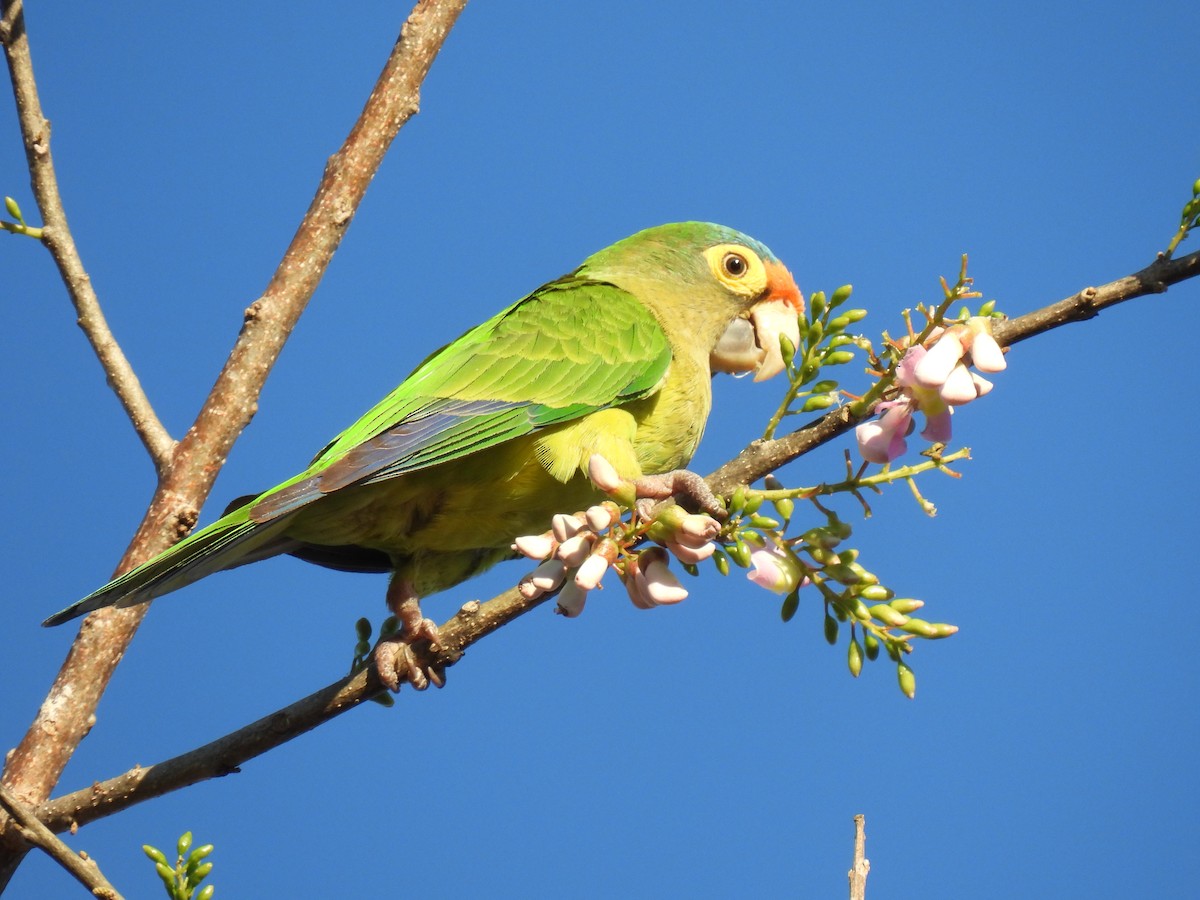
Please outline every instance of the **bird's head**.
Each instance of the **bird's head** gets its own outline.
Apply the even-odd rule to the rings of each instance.
[[[656,314],[675,343],[687,343],[707,353],[711,372],[754,373],[756,381],[771,377],[783,369],[779,336],[786,335],[794,347],[799,344],[799,317],[804,311],[804,299],[790,272],[765,245],[733,229],[711,223],[689,222],[658,226],[638,233],[591,257],[584,266],[589,275],[612,281],[642,299]]]

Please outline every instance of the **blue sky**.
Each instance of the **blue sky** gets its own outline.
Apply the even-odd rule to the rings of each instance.
[[[955,638],[917,648],[918,699],[903,699],[890,666],[870,664],[856,681],[822,638],[820,606],[808,598],[791,624],[780,624],[776,598],[735,577],[705,576],[681,606],[641,613],[611,589],[571,622],[542,609],[473,648],[441,692],[404,693],[392,711],[369,704],[222,779],[145,804],[72,837],[130,897],[159,890],[140,844],[169,845],[185,828],[216,844],[214,880],[222,896],[345,896],[384,889],[455,896],[842,896],[855,814],[868,816],[869,898],[1188,896],[1200,878],[1195,762],[1198,672],[1190,614],[1197,492],[1187,473],[1198,432],[1186,396],[1200,288],[1191,283],[1018,346],[992,395],[955,416],[956,442],[974,449],[963,479],[924,482],[940,514],[926,519],[902,488],[879,498],[866,522],[845,502],[866,567],[962,630]],[[430,351],[604,245],[646,226],[685,218],[724,222],[765,241],[810,292],[853,282],[868,334],[899,327],[899,310],[932,297],[966,251],[980,290],[1014,315],[1141,268],[1167,243],[1199,169],[1192,5],[1068,4],[740,4],[606,2],[472,4],[427,79],[421,113],[400,136],[265,390],[259,412],[217,483],[212,506],[284,479]],[[395,4],[249,3],[231,20],[197,4],[29,5],[26,14],[69,219],[112,326],[172,433],[185,431],[308,202],[323,165],[356,116],[407,11]],[[45,251],[29,240],[0,238],[0,352],[8,433],[0,745],[16,745],[74,634],[37,623],[108,579],[154,487],[153,472],[84,342]],[[350,662],[355,618],[381,615],[384,582],[278,559],[207,580],[155,604],[61,784],[65,791],[173,755],[242,725],[336,678]],[[783,386],[722,379],[695,469],[710,472],[760,431]],[[0,186],[35,219],[11,103],[0,103]],[[35,853],[12,883],[15,897],[74,896],[65,874]],[[519,564],[427,603],[435,619],[513,583]],[[841,445],[805,457],[781,475],[791,484],[838,477]]]

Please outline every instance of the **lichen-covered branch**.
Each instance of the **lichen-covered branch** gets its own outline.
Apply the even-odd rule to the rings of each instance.
[[[411,13],[361,114],[341,148],[328,161],[319,188],[284,257],[262,296],[249,307],[240,335],[196,421],[176,447],[141,526],[116,571],[125,571],[177,541],[192,525],[232,445],[251,418],[266,377],[336,249],[379,164],[398,131],[418,109],[419,87],[467,0],[422,0]],[[105,611],[87,617],[30,730],[8,760],[3,779],[27,804],[43,803],[93,720],[96,706],[148,607]],[[29,57],[19,0],[3,0],[5,47],[11,58],[13,46]],[[26,849],[0,821],[0,889]],[[44,152],[45,131],[35,132],[30,167]]]

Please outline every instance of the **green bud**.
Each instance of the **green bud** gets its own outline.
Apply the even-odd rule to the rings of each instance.
[[[832,336],[827,343],[830,349],[855,343],[855,339],[853,336],[842,333]]]
[[[840,554],[843,561],[859,579],[857,583],[862,584],[871,585],[878,584],[878,577],[853,560],[847,561],[847,551]],[[855,550],[853,555],[857,557],[857,551]]]
[[[19,206],[13,197],[5,196],[5,207],[8,213],[19,223],[25,224]]]
[[[850,324],[850,320],[845,315],[840,315],[831,320],[828,327],[830,332],[839,332],[844,331],[846,327]]]
[[[827,609],[824,618],[824,636],[827,642],[831,645],[836,645],[839,631],[839,626],[837,620],[830,615]]]
[[[995,309],[995,300],[988,300],[979,309],[978,315],[982,317],[987,317],[992,315]]]
[[[905,663],[901,662],[897,666],[898,681],[901,691],[910,699],[915,698],[916,685],[915,676],[912,670]]]
[[[690,575],[694,577],[699,576],[699,571],[698,566],[694,563],[681,562],[682,568]]]
[[[755,547],[760,549],[766,546],[766,541],[763,536],[753,531],[743,531],[741,537],[745,542]]]
[[[811,389],[814,394],[835,392],[838,387],[838,381],[826,379],[814,384]]]
[[[807,339],[810,346],[818,344],[824,335],[824,327],[820,321],[814,321],[807,330]]]
[[[799,602],[799,590],[795,589],[787,595],[784,600],[781,609],[781,617],[783,622],[787,622],[791,620],[797,611]]]
[[[170,867],[163,863],[156,863],[155,868],[157,873],[167,887],[169,891],[173,892],[175,873]]]
[[[211,884],[205,886],[196,897],[196,900],[211,900],[214,894],[215,886]]]
[[[830,300],[830,306],[833,307],[839,306],[848,300],[852,293],[852,285],[847,284],[838,288],[834,291]]]
[[[735,544],[731,545],[726,548],[729,555],[735,564],[744,569],[749,568],[751,560],[751,552],[746,544],[740,538]]]
[[[902,627],[908,620],[907,616],[898,612],[889,605],[880,603],[870,607],[870,612],[875,619],[891,627]]]
[[[835,350],[825,354],[824,359],[825,365],[837,365],[849,363],[853,360],[855,354],[851,351],[839,350]]]
[[[843,585],[851,585],[858,584],[860,580],[859,576],[850,565],[839,564],[825,566],[824,571],[825,575]]]
[[[907,615],[912,613],[924,606],[924,601],[912,598],[898,598],[890,601],[889,606],[898,612]]]
[[[367,618],[363,617],[358,619],[355,625],[357,640],[366,642],[370,639],[372,632],[372,626],[370,622]]]
[[[738,485],[733,494],[730,500],[729,507],[729,511],[731,515],[740,512],[744,507],[746,500],[746,487],[743,485]]]
[[[870,621],[872,617],[869,609],[862,599],[854,597],[850,599],[852,615],[857,619],[865,622]]]
[[[729,555],[720,549],[716,549],[713,554],[713,562],[718,572],[723,576],[727,576],[730,570]]]
[[[864,636],[864,640],[865,652],[868,659],[873,661],[878,658],[880,645],[877,638],[871,633],[867,632]]]
[[[868,311],[865,309],[856,308],[842,312],[841,317],[846,319],[851,323],[856,323],[862,320],[868,315]]]
[[[958,626],[946,623],[929,623],[930,634],[925,636],[935,639],[945,638],[957,633],[959,629]]]
[[[360,641],[355,644],[354,653],[355,657],[364,657],[370,653],[371,647],[370,643],[367,641]]]
[[[807,363],[801,367],[801,383],[805,383],[816,375],[819,370],[819,366],[812,363]]]
[[[818,527],[809,530],[802,535],[802,540],[806,543],[829,550],[834,548],[842,541],[839,537],[831,532],[828,528],[822,527]]]
[[[167,865],[167,861],[165,855],[159,849],[147,844],[142,846],[143,851],[148,858],[157,863]]]
[[[827,394],[818,394],[808,398],[803,405],[801,411],[804,412],[809,412],[817,410],[825,409],[833,405],[835,401],[834,398]]]
[[[825,310],[826,304],[826,295],[822,292],[818,291],[810,296],[808,305],[810,310],[811,316],[815,319],[819,318]]]
[[[859,595],[864,599],[872,602],[887,601],[892,599],[893,593],[890,589],[878,584],[870,584],[863,587],[859,590]]]
[[[210,844],[206,844],[191,851],[188,858],[189,862],[188,865],[189,871],[193,865],[197,865],[214,851],[214,845]]]
[[[854,548],[847,548],[840,551],[839,555],[843,563],[848,564],[856,563],[859,553],[858,549]]]
[[[192,833],[189,830],[181,835],[177,843],[177,851],[180,857],[186,856],[192,844],[193,838]]]
[[[828,520],[827,528],[834,534],[843,540],[847,538],[851,535],[852,531],[851,525],[832,516]]]
[[[1200,196],[1200,178],[1194,184],[1192,188],[1194,196]]]
[[[750,518],[749,523],[751,527],[767,529],[778,529],[781,523],[775,519],[765,516],[756,514]]]
[[[856,678],[860,675],[863,664],[863,651],[856,637],[852,637],[848,649],[848,666],[852,676]]]
[[[213,868],[213,863],[209,861],[200,864],[195,870],[193,879],[191,878],[192,883],[198,883],[210,874]]]
[[[754,491],[748,491],[746,497],[743,508],[746,515],[754,515],[762,505],[765,499],[761,493]]]
[[[807,549],[810,556],[819,564],[823,566],[832,565],[836,565],[840,563],[840,558],[837,554],[826,548],[818,544],[810,544]]]
[[[781,334],[779,338],[780,344],[781,356],[785,367],[790,368],[794,359],[796,349],[787,335]]]
[[[916,617],[910,617],[900,628],[907,633],[922,637],[935,637],[935,632],[930,622]]]
[[[773,505],[777,513],[784,522],[790,521],[794,511],[795,502],[789,498],[784,498],[779,500],[774,501]]]
[[[393,616],[388,616],[381,625],[380,630],[380,638],[389,637],[397,633],[400,629],[400,625],[398,619]]]

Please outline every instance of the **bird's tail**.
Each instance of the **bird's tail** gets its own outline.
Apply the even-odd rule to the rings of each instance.
[[[178,589],[210,574],[248,562],[285,552],[293,544],[282,535],[292,517],[288,516],[262,523],[250,522],[247,506],[239,506],[218,520],[45,620],[43,626],[54,626],[107,606],[127,607],[145,602]]]

